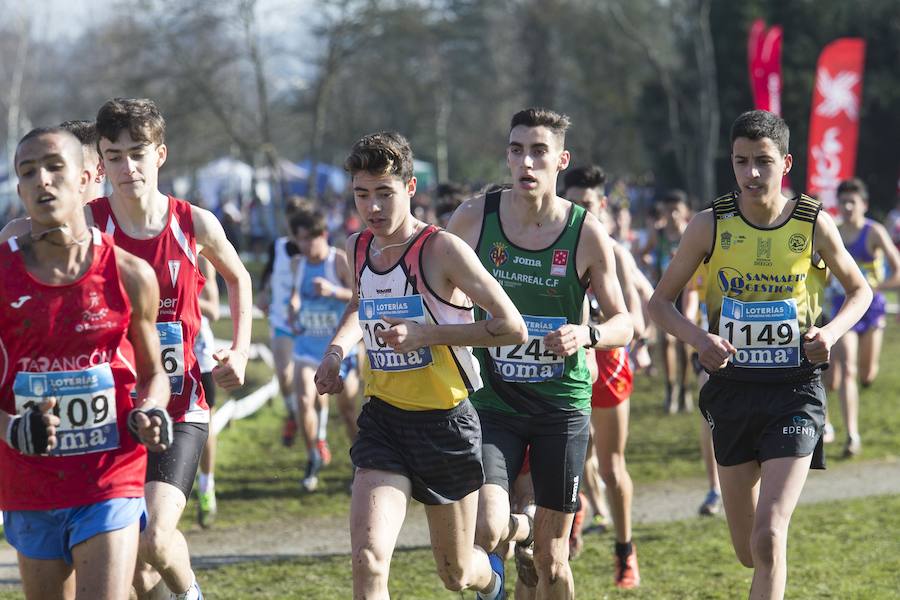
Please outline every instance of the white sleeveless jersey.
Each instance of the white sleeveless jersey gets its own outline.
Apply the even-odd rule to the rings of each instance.
[[[286,246],[289,241],[289,237],[281,237],[275,240],[274,249],[274,257],[270,282],[271,293],[269,311],[269,320],[271,325],[280,329],[291,330],[288,322],[289,306],[292,289],[293,277],[291,265],[292,260],[287,251]]]

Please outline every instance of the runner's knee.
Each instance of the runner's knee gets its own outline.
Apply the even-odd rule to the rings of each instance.
[[[568,543],[554,543],[543,546],[536,544],[534,551],[534,563],[540,577],[553,584],[564,575],[568,566]]]
[[[786,532],[776,527],[761,527],[756,529],[752,532],[750,543],[753,561],[757,565],[773,565],[777,556],[782,552],[786,545]]]
[[[362,575],[368,580],[383,578],[386,579],[389,571],[389,557],[382,556],[378,551],[371,547],[354,549],[353,554],[353,571]]]

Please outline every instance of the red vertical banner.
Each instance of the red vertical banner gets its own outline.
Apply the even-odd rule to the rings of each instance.
[[[748,42],[748,58],[750,79],[754,102],[754,108],[769,111],[781,115],[781,95],[782,83],[781,64],[782,30],[781,26],[774,26],[767,30],[764,22],[758,18],[751,27]]]
[[[827,45],[819,56],[812,105],[808,146],[808,165],[807,192],[819,198],[829,210],[836,208],[836,189],[840,181],[854,176],[857,150],[859,112],[861,100],[865,50],[865,41],[860,38],[841,38]]]

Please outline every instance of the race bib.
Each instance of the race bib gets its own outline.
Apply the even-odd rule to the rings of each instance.
[[[495,372],[506,382],[533,383],[562,378],[565,358],[549,352],[544,345],[544,338],[546,334],[558,329],[567,322],[565,317],[553,317],[522,315],[528,330],[528,338],[527,343],[497,347],[491,350]]]
[[[336,330],[341,316],[332,310],[330,311],[304,310],[302,307],[298,317],[299,334],[312,337],[331,338],[334,334]]]
[[[426,347],[403,353],[396,352],[377,336],[376,332],[389,329],[390,325],[383,320],[385,316],[410,320],[422,324],[426,323],[424,305],[421,295],[406,296],[371,299],[361,299],[359,309],[359,319],[371,369],[377,371],[406,371],[420,369],[431,365],[433,361],[431,347]]]
[[[800,336],[795,299],[754,302],[742,302],[729,298],[723,298],[719,327],[719,335],[729,341],[738,351],[730,358],[734,366],[756,368],[772,368],[795,367],[800,365]]]
[[[160,339],[161,353],[161,361],[165,372],[170,380],[171,394],[180,394],[183,389],[185,370],[184,343],[182,325],[180,321],[174,322],[158,322],[156,325]]]
[[[30,372],[17,372],[13,385],[17,414],[23,414],[29,407],[38,405],[51,396],[57,400],[52,412],[61,420],[56,430],[57,446],[49,453],[54,456],[69,456],[114,450],[120,446],[117,422],[115,385],[110,365],[104,363],[85,370],[38,373]]]

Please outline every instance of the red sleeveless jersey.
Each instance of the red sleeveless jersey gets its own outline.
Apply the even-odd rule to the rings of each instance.
[[[107,197],[95,199],[88,205],[91,209],[95,226],[112,237],[117,245],[149,263],[156,273],[160,290],[160,301],[157,322],[161,345],[161,362],[170,380],[171,392],[168,411],[175,422],[209,423],[209,411],[200,382],[200,370],[194,351],[194,343],[202,325],[198,296],[206,280],[199,271],[191,208],[188,202],[169,196],[168,225],[158,236],[148,239],[135,239],[125,234],[118,225]]]
[[[0,344],[0,408],[10,414],[21,413],[32,404],[50,396],[58,398],[54,411],[62,421],[57,430],[58,445],[49,456],[26,456],[0,442],[0,506],[4,510],[52,510],[94,503],[113,498],[142,497],[146,466],[146,449],[133,440],[127,429],[127,415],[134,405],[131,395],[135,380],[133,348],[127,337],[132,306],[122,284],[111,239],[93,228],[93,261],[85,274],[72,284],[50,285],[39,282],[27,271],[15,238],[0,247]]]

